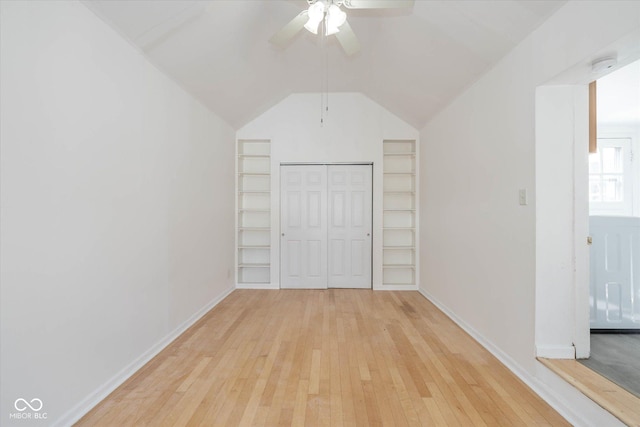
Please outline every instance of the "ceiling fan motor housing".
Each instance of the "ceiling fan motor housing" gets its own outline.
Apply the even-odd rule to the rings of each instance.
[[[359,41],[346,19],[346,13],[340,8],[343,6],[348,9],[391,9],[413,7],[415,0],[307,0],[308,9],[301,12],[279,31],[270,38],[270,42],[278,46],[285,47],[290,40],[304,28],[314,34],[318,34],[321,22],[325,22],[323,36],[335,35],[340,45],[348,56],[352,56],[360,51],[360,45]]]

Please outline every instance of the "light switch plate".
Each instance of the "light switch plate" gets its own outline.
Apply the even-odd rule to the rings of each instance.
[[[527,190],[525,189],[520,189],[519,192],[519,204],[523,206],[527,205],[528,204],[527,195]]]

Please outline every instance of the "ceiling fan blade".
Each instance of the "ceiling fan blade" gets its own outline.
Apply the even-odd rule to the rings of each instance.
[[[360,43],[358,39],[350,26],[348,22],[344,22],[344,24],[340,28],[339,32],[335,34],[338,41],[347,55],[351,56],[355,54],[360,51]]]
[[[269,40],[269,42],[277,46],[283,46],[297,34],[304,26],[308,20],[307,11],[303,11],[288,23],[280,30],[273,35]]]
[[[346,8],[353,9],[378,9],[401,8],[408,8],[414,6],[415,0],[344,0],[343,4]]]

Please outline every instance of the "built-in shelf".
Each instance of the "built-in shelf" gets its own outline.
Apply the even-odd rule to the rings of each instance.
[[[270,284],[270,272],[271,230],[270,223],[271,177],[270,140],[238,140],[237,145],[237,212],[238,216],[237,229],[237,283],[242,284]]]
[[[415,140],[384,140],[383,146],[383,284],[390,286],[408,286],[415,285],[415,249],[416,232],[415,225],[416,163]]]

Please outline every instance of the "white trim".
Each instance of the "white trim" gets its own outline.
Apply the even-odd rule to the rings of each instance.
[[[312,165],[325,166],[342,165],[369,166],[373,166],[374,162],[361,162],[353,161],[351,162],[280,162],[280,166],[307,166]]]
[[[588,211],[587,198],[588,160],[586,147],[588,140],[588,87],[583,85],[544,85],[536,87],[535,102],[535,259],[535,345],[542,347],[549,345],[567,347],[575,345],[577,354],[582,357],[589,354],[589,275],[587,238],[588,234]]]
[[[64,414],[53,425],[54,427],[71,426],[86,414],[158,354],[220,302],[226,298],[235,289],[232,287],[226,290],[207,304],[150,348],[136,359],[126,366],[113,377],[95,390],[85,398]]]
[[[588,358],[590,353],[590,247],[586,241],[589,234],[589,155],[587,148],[589,142],[589,90],[587,85],[578,85],[573,87],[573,175],[573,240],[572,244],[574,273],[573,278],[574,301],[568,301],[568,306],[574,305],[574,318],[573,333],[570,341],[575,349],[572,358]],[[539,348],[543,349],[547,346],[542,344]],[[570,358],[559,356],[555,358]]]
[[[373,290],[380,291],[418,291],[419,289],[417,285],[390,285],[378,284],[374,284],[373,286]]]
[[[508,355],[501,350],[490,341],[436,299],[425,290],[419,288],[419,292],[466,332],[495,357],[562,416],[571,424],[577,426],[591,425],[588,419],[568,406],[565,399],[549,386],[525,370]],[[540,362],[535,361],[536,366],[544,366]]]
[[[266,290],[276,290],[280,289],[280,288],[279,284],[275,283],[237,283],[236,285],[236,289],[243,289]]]
[[[417,291],[419,290],[417,285],[392,285],[374,284],[372,288],[367,287],[365,288],[347,288],[350,289],[371,289],[377,291]],[[236,283],[236,289],[244,289],[267,290],[277,290],[281,289],[278,283]],[[326,288],[329,289],[341,289],[339,288]]]
[[[536,353],[537,357],[540,357],[552,359],[576,359],[575,355],[576,351],[574,346],[566,346],[538,345],[536,348]]]

